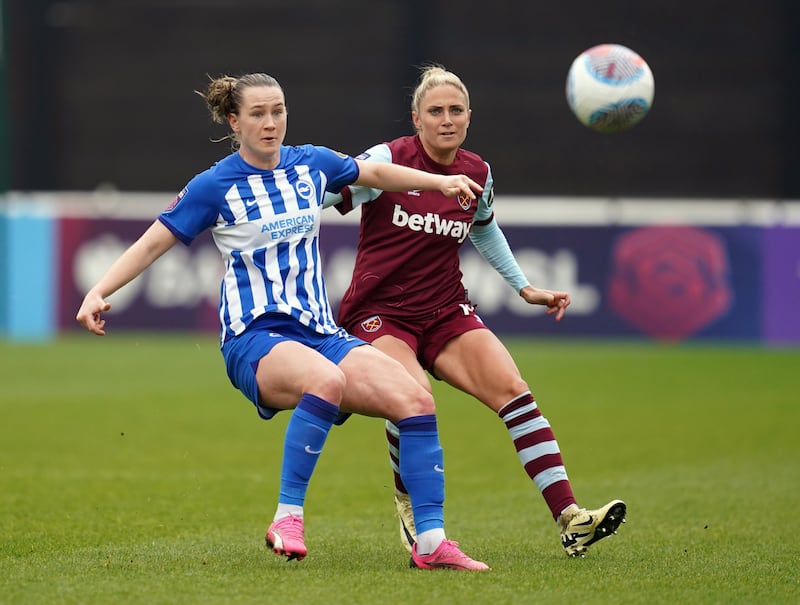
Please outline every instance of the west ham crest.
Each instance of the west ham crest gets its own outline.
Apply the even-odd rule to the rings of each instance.
[[[368,333],[372,333],[378,331],[382,326],[382,321],[379,315],[375,315],[365,320],[360,324],[363,330]]]

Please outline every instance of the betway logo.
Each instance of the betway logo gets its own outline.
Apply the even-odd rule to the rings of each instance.
[[[393,211],[392,223],[399,227],[407,227],[413,231],[422,231],[426,233],[448,236],[455,238],[460,243],[464,241],[470,232],[471,224],[467,222],[442,219],[438,214],[428,212],[424,215],[418,214],[410,214],[404,211],[400,205],[396,204]]]

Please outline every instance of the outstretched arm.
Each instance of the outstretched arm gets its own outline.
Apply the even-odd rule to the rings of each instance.
[[[92,333],[105,336],[104,326],[106,321],[100,315],[112,307],[105,299],[138,276],[158,258],[173,246],[178,240],[158,219],[116,260],[101,279],[88,291],[76,316],[77,321]]]
[[[484,191],[480,185],[465,175],[444,175],[434,174],[395,164],[380,162],[372,162],[360,160],[356,160],[360,173],[358,178],[355,182],[356,185],[362,185],[387,191],[399,191],[416,189],[431,190],[437,190],[447,197],[453,197],[457,195],[466,195],[471,199],[475,199],[475,193]]]

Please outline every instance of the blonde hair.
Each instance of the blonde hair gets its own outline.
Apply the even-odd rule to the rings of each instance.
[[[211,78],[205,92],[194,91],[204,99],[210,112],[212,121],[218,124],[228,124],[228,115],[233,114],[238,114],[240,109],[244,90],[250,87],[261,87],[261,86],[282,88],[276,79],[264,73],[253,73],[235,77],[225,75],[215,78]],[[235,147],[238,142],[237,136],[233,133],[229,133],[226,137],[214,140],[218,142],[226,139],[231,139]]]
[[[423,98],[431,89],[445,85],[450,85],[456,88],[465,96],[467,109],[470,109],[470,102],[469,93],[465,85],[459,77],[452,72],[446,70],[443,66],[436,64],[432,64],[423,67],[421,73],[418,83],[412,95],[411,111],[418,114],[420,105]]]

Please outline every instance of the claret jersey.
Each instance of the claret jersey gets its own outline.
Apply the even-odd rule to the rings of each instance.
[[[407,136],[372,148],[357,158],[372,161],[390,162],[438,174],[465,174],[484,187],[483,193],[476,201],[463,196],[449,198],[436,191],[419,191],[387,192],[361,187],[347,187],[341,193],[343,199],[335,206],[343,215],[361,205],[362,211],[358,251],[352,281],[340,304],[339,319],[355,320],[361,310],[367,309],[370,314],[390,314],[423,319],[444,306],[465,299],[458,251],[469,235],[473,225],[492,221],[492,180],[490,168],[478,155],[462,149],[458,150],[455,161],[447,166],[436,163],[427,154],[417,136]]]
[[[262,170],[247,164],[236,151],[193,178],[159,219],[177,238],[187,245],[205,229],[209,229],[225,263],[225,273],[222,281],[219,311],[222,341],[243,332],[254,319],[267,312],[285,313],[321,334],[332,334],[337,330],[320,268],[318,240],[321,205],[325,191],[337,191],[359,178],[358,166],[352,158],[323,147],[305,145],[297,147],[281,146],[279,165],[273,170]]]

